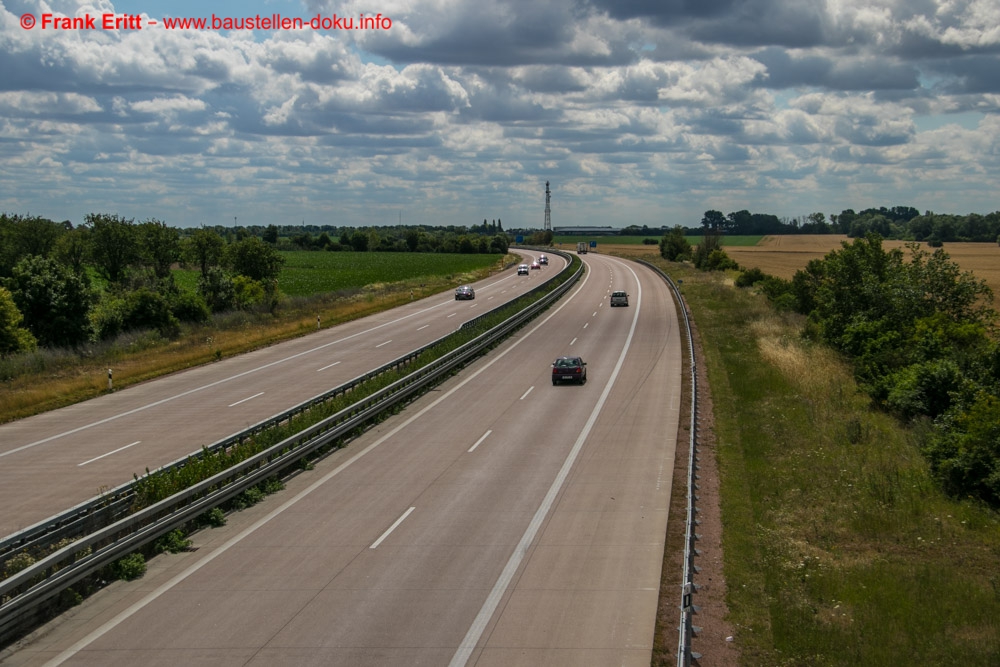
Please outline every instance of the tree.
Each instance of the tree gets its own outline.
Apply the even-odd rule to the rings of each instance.
[[[369,237],[363,232],[357,229],[349,238],[347,244],[351,246],[355,252],[362,252],[368,250],[369,244]]]
[[[234,272],[260,282],[268,289],[275,288],[278,277],[285,260],[275,249],[258,238],[250,236],[229,246],[226,250],[225,255],[226,264]]]
[[[111,283],[122,283],[130,267],[139,260],[139,245],[133,220],[127,220],[116,215],[100,214],[87,214],[86,223],[90,230],[91,248],[91,256],[99,273]]]
[[[411,229],[406,232],[405,239],[408,248],[410,252],[415,252],[419,246],[420,236],[419,230],[415,229]]]
[[[63,225],[41,217],[0,214],[0,276],[9,276],[14,265],[24,257],[30,255],[49,256],[59,237],[67,230]]]
[[[21,260],[14,268],[12,277],[7,280],[7,286],[18,309],[24,317],[25,325],[41,344],[48,346],[73,346],[87,339],[89,332],[88,312],[94,299],[85,279],[54,260],[38,256],[30,256]]]
[[[720,232],[724,230],[727,223],[727,219],[720,211],[714,210],[707,210],[704,215],[701,222],[705,232]]]
[[[270,224],[265,230],[263,234],[263,240],[267,243],[272,245],[276,245],[278,241],[279,235],[278,229],[274,224]]]
[[[669,261],[680,261],[691,256],[692,249],[690,244],[685,237],[684,230],[680,225],[675,225],[673,229],[662,237],[659,244],[661,257]]]
[[[57,240],[52,256],[63,264],[67,266],[80,276],[86,269],[86,263],[89,252],[90,243],[89,236],[90,230],[86,227],[77,227],[62,234]]]
[[[225,241],[220,235],[213,231],[203,228],[194,231],[182,244],[182,253],[187,261],[199,267],[203,278],[208,274],[209,268],[216,266],[221,262],[225,248]]]
[[[38,343],[29,330],[21,326],[23,317],[16,305],[10,292],[5,287],[0,287],[0,357],[23,351],[33,350]]]
[[[221,312],[234,308],[236,303],[236,296],[232,276],[220,267],[211,265],[203,275],[199,277],[198,284],[199,293],[212,312]]]
[[[153,269],[156,277],[162,279],[170,277],[172,264],[180,259],[180,238],[178,230],[160,221],[153,219],[136,226],[136,232],[139,254],[143,263]]]
[[[496,234],[492,239],[490,245],[490,252],[502,254],[506,254],[508,252],[509,244],[509,238],[504,234]]]

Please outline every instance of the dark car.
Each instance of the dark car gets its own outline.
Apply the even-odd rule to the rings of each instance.
[[[461,286],[455,290],[455,300],[470,300],[475,298],[475,294],[474,289],[470,286]]]
[[[541,265],[547,265],[548,263],[548,257],[544,255],[540,255],[537,261]]]
[[[575,382],[583,385],[587,379],[587,374],[586,363],[579,357],[558,357],[552,365],[552,384],[556,385],[562,382]]]

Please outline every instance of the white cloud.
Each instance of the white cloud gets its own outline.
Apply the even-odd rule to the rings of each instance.
[[[64,32],[21,29],[18,16],[47,8],[71,16],[115,11],[110,0],[7,0],[0,8],[0,184],[0,209],[80,220],[86,213],[107,210],[184,225],[238,219],[247,223],[280,219],[367,225],[374,210],[388,224],[407,206],[409,223],[462,224],[500,216],[507,226],[540,223],[540,183],[551,179],[556,190],[554,218],[573,213],[575,223],[606,224],[615,214],[628,224],[695,223],[706,208],[751,208],[786,216],[830,206],[857,207],[854,196],[887,196],[886,204],[957,210],[995,208],[1000,105],[999,5],[993,0],[826,0],[820,3],[752,0],[724,11],[667,0],[643,3],[504,0],[486,4],[452,0],[384,0],[377,9],[392,19],[392,29],[379,31],[273,31],[259,34],[168,30]],[[302,13],[369,14],[370,2],[304,3]],[[245,13],[271,14],[267,1],[249,0]]]

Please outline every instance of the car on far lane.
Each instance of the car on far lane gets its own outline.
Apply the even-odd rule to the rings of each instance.
[[[581,384],[587,383],[587,375],[586,362],[580,357],[558,357],[552,365],[552,384],[556,385],[562,382],[575,382]]]
[[[526,264],[522,264],[518,266],[517,274],[520,275],[528,275],[529,273],[529,266]]]
[[[461,286],[456,289],[455,294],[455,300],[470,300],[475,299],[475,294],[474,289],[470,286]]]
[[[539,262],[535,261],[534,263],[533,261],[530,267],[531,270],[540,270],[541,268],[541,264],[540,266]]]
[[[541,265],[548,265],[548,258],[546,255],[543,254],[538,257],[538,263]]]

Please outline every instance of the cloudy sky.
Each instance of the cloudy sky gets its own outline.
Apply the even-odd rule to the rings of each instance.
[[[500,217],[505,227],[542,227],[545,180],[552,181],[552,225],[698,225],[705,209],[748,210],[789,218],[877,206],[905,205],[948,214],[1000,210],[1000,1],[991,0],[343,0],[158,1],[148,0],[0,0],[0,211],[82,223],[86,213],[114,213],[138,220],[155,218],[183,228],[203,224],[471,224]],[[164,17],[212,17],[354,18],[382,14],[379,30],[178,30],[165,27]],[[42,25],[44,16],[94,18],[95,30],[58,30]],[[103,14],[142,15],[142,30],[102,30]],[[31,30],[22,26],[29,12],[37,21]]]

